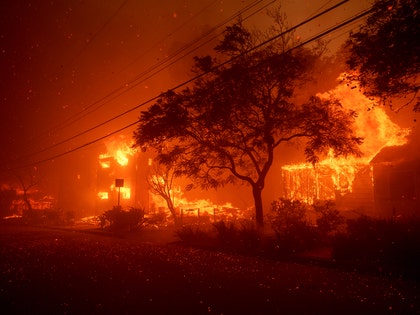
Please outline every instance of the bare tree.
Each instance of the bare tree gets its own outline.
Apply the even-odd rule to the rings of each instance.
[[[18,181],[23,193],[22,197],[25,205],[26,205],[26,209],[30,214],[33,210],[30,198],[30,193],[33,188],[38,184],[38,180],[36,178],[33,174],[29,174],[25,176],[24,175],[18,174],[16,177]]]
[[[175,207],[173,197],[173,184],[175,176],[175,172],[172,164],[163,164],[158,162],[153,164],[152,170],[152,174],[148,175],[147,180],[148,186],[152,193],[156,194],[164,199],[171,214],[174,220],[175,224],[179,224],[179,215]]]

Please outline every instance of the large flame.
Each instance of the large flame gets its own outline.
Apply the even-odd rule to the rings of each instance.
[[[110,172],[104,173],[108,175],[101,177],[101,190],[96,194],[100,200],[109,200],[118,193],[121,199],[131,199],[131,190],[130,186],[131,178],[135,174],[129,174],[130,170],[127,166],[129,164],[130,158],[136,155],[137,150],[133,148],[132,143],[127,142],[123,136],[119,138],[114,138],[106,143],[107,152],[100,154],[98,158],[101,169],[110,169]],[[114,183],[115,179],[114,176],[122,176],[125,175],[129,175],[124,183],[124,187],[116,188]],[[123,168],[117,171],[116,170],[115,165]],[[108,187],[110,188],[103,188]]]
[[[333,90],[319,95],[322,99],[332,97],[339,99],[344,109],[350,109],[356,111],[358,115],[355,121],[355,129],[357,137],[361,137],[365,140],[361,146],[363,154],[361,158],[363,162],[367,163],[383,148],[387,146],[395,146],[407,144],[407,137],[409,134],[409,129],[404,129],[393,123],[385,111],[384,107],[376,105],[377,101],[374,99],[369,99],[355,86],[350,87],[344,84],[341,84]]]
[[[118,164],[122,166],[126,166],[129,162],[129,158],[135,155],[137,151],[133,148],[132,144],[127,143],[124,139],[118,140],[114,139],[106,143],[107,153],[101,154],[99,156],[99,162],[102,168],[109,168],[111,165],[111,159],[115,160]]]
[[[364,138],[364,141],[360,148],[362,152],[362,157],[334,158],[331,150],[325,159],[319,162],[316,166],[306,163],[287,165],[282,167],[283,183],[285,190],[285,197],[292,199],[299,199],[311,203],[317,199],[335,199],[337,194],[342,195],[352,192],[355,178],[358,173],[367,169],[372,173],[368,162],[386,146],[397,146],[406,144],[409,130],[401,128],[390,120],[383,107],[375,106],[375,100],[365,97],[357,87],[352,87],[342,84],[336,88],[319,96],[326,99],[333,97],[340,100],[344,109],[351,109],[357,112],[358,116],[355,121],[354,125],[356,136]]]

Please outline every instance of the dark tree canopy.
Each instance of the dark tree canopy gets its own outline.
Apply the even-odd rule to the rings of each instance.
[[[358,71],[350,79],[356,79],[364,90],[366,95],[379,97],[386,101],[394,97],[409,97],[414,103],[414,111],[420,111],[420,103],[417,94],[419,90],[420,57],[420,0],[376,0],[372,12],[360,30],[351,34],[346,44],[350,51],[348,63],[351,69]]]
[[[134,135],[136,144],[141,147],[156,149],[160,162],[174,163],[178,173],[193,179],[204,188],[213,188],[238,181],[246,182],[251,186],[255,205],[256,220],[259,225],[263,224],[262,192],[268,172],[275,158],[280,144],[295,139],[303,139],[306,144],[305,152],[308,160],[315,163],[320,155],[332,148],[337,155],[357,154],[361,139],[354,136],[352,126],[355,113],[345,111],[336,100],[322,100],[314,96],[303,104],[296,104],[296,94],[309,79],[311,69],[317,57],[312,50],[302,48],[292,49],[286,45],[284,40],[273,42],[257,50],[250,51],[253,43],[265,39],[256,37],[239,23],[227,29],[224,38],[216,48],[217,52],[223,56],[233,57],[229,63],[218,66],[215,57],[196,57],[194,70],[205,75],[194,81],[193,85],[179,92],[171,91],[164,93],[154,105],[141,113],[139,125]]]

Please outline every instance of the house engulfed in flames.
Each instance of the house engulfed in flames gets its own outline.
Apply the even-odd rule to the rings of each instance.
[[[341,100],[344,108],[351,108],[357,111],[358,115],[355,125],[357,135],[365,139],[361,149],[364,156],[357,158],[334,158],[331,154],[316,165],[304,163],[286,165],[282,167],[282,177],[283,197],[292,200],[302,200],[309,204],[317,200],[334,200],[338,209],[372,216],[389,218],[393,216],[402,215],[406,216],[413,215],[413,210],[419,209],[420,185],[420,156],[403,163],[401,159],[407,149],[407,138],[409,131],[398,126],[391,121],[382,107],[372,107],[372,102],[363,96],[357,89],[352,89],[344,86],[340,86],[332,92]]]
[[[119,204],[124,208],[131,207],[144,209],[147,215],[160,212],[165,212],[170,216],[165,200],[160,196],[153,193],[149,188],[146,178],[150,176],[154,176],[151,156],[144,152],[139,152],[133,148],[125,138],[114,139],[106,143],[107,152],[99,155],[98,159],[99,165],[97,174],[96,209],[96,215],[110,209]],[[251,211],[237,208],[228,202],[224,204],[216,204],[208,199],[200,199],[188,200],[179,186],[174,186],[171,192],[172,198],[175,206],[178,210],[180,216],[186,221],[212,221],[224,219],[234,219],[247,217]],[[119,188],[117,182],[121,179],[124,181],[123,186]]]
[[[144,195],[147,189],[141,187],[137,181],[141,177],[145,178],[146,174],[141,172],[146,168],[140,166],[144,161],[140,160],[136,151],[123,139],[115,139],[106,143],[107,152],[99,155],[98,159],[99,165],[97,176],[97,203],[96,207],[98,212],[108,210],[115,206],[120,202],[120,206],[127,206],[137,208],[141,207],[145,204]],[[124,182],[121,188],[116,186],[116,181],[121,178]]]

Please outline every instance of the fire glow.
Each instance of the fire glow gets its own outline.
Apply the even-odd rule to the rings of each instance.
[[[282,167],[282,175],[285,197],[294,200],[302,200],[308,203],[312,203],[316,200],[330,200],[353,192],[353,186],[356,176],[361,173],[369,174],[371,186],[373,185],[372,170],[369,164],[373,157],[380,152],[382,148],[389,146],[398,146],[406,144],[409,131],[401,128],[391,121],[383,108],[372,104],[373,101],[367,98],[356,88],[352,88],[345,85],[340,85],[335,89],[319,96],[323,98],[328,98],[332,96],[340,100],[344,109],[351,109],[356,111],[358,115],[355,121],[356,135],[365,139],[360,148],[362,152],[362,157],[335,158],[331,150],[327,157],[314,166],[308,163],[291,164]]]
[[[103,183],[102,188],[97,194],[98,198],[101,200],[109,200],[112,195],[119,194],[121,198],[127,200],[131,199],[131,193],[130,182],[129,180],[125,181],[125,187],[116,188],[114,182],[114,178],[117,174],[114,172],[121,172],[125,173],[131,157],[135,156],[137,152],[136,150],[132,148],[132,145],[127,143],[124,138],[112,140],[106,143],[107,152],[99,155],[98,159],[101,169],[106,170],[109,175],[105,181],[110,181],[107,183]]]
[[[109,151],[105,154],[99,154],[99,161],[102,168],[109,168],[111,164],[110,163],[111,159],[115,160],[119,165],[124,166],[128,164],[130,156],[135,156],[136,150],[132,148],[132,146],[127,144],[125,141],[118,141],[114,140],[106,143],[107,151]]]
[[[180,186],[171,189],[171,194],[175,207],[178,211],[178,214],[184,217],[193,217],[197,218],[212,217],[216,220],[227,219],[227,220],[248,219],[252,218],[253,211],[249,208],[248,211],[234,207],[230,202],[223,204],[217,204],[208,199],[197,199],[193,201],[186,198]],[[151,194],[151,201],[157,209],[166,209],[167,207],[163,198],[156,194]],[[162,182],[163,179],[159,178]]]

